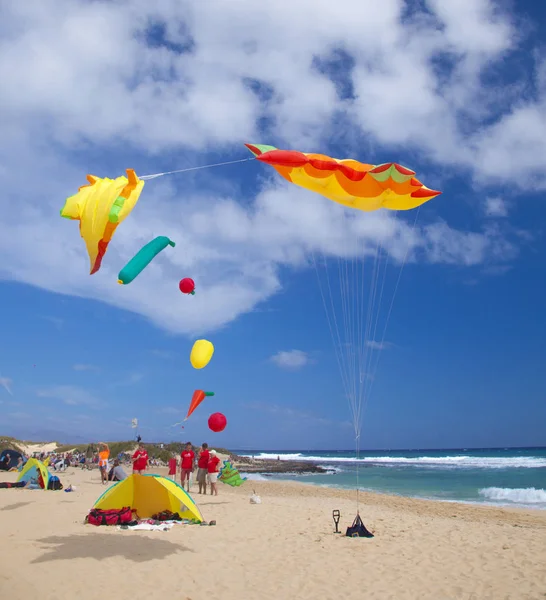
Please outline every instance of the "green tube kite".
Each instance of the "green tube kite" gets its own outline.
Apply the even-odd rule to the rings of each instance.
[[[175,243],[165,236],[158,236],[143,247],[123,268],[118,275],[118,283],[125,285],[133,281],[141,272],[155,257],[158,254],[168,246],[175,247]]]
[[[220,471],[218,479],[224,483],[233,487],[237,487],[242,485],[247,478],[241,478],[240,474],[237,469],[233,466],[229,460],[225,460],[223,468]]]

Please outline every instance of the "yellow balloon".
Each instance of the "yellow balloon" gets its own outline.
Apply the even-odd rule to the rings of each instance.
[[[208,365],[214,353],[214,346],[210,341],[202,339],[204,340],[197,340],[193,345],[190,356],[190,362],[195,369],[201,369]]]

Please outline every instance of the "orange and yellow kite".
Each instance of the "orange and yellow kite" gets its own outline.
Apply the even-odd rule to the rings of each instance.
[[[321,154],[312,154],[295,151],[280,150],[272,146],[245,144],[258,160],[273,166],[277,172],[290,182],[307,189],[318,193],[344,206],[364,211],[373,211],[382,208],[393,210],[409,210],[417,207],[442,193],[425,187],[415,176],[415,172],[395,163],[389,163],[376,166],[362,163],[352,159],[337,159]]]
[[[130,213],[136,204],[142,191],[145,182],[138,178],[134,170],[126,169],[127,177],[121,176],[114,180],[107,178],[101,178],[91,175],[86,176],[89,184],[80,187],[78,193],[68,198],[60,213],[62,217],[80,221],[80,233],[85,242],[90,260],[90,274],[94,274],[100,269],[101,263],[108,246],[117,227]]]

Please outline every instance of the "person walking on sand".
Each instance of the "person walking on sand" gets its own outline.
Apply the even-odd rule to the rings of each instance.
[[[169,466],[169,470],[168,474],[170,478],[174,481],[176,481],[177,465],[177,459],[175,454],[173,452],[173,454],[169,460],[168,465]]]
[[[190,479],[192,474],[194,470],[195,460],[195,454],[192,448],[191,442],[187,442],[185,448],[181,453],[181,484],[184,489],[184,483],[187,478],[187,490],[189,493],[191,483]]]
[[[197,478],[199,489],[199,494],[204,493],[206,496],[207,484],[207,471],[209,459],[210,456],[207,443],[203,443],[200,450],[198,454],[197,473]]]
[[[101,482],[103,485],[108,483],[108,461],[110,453],[109,446],[103,442],[99,442],[99,468],[101,476]]]
[[[210,485],[211,491],[211,495],[218,495],[217,487],[218,471],[218,466],[220,461],[215,450],[211,450],[207,468],[208,472],[208,478]]]
[[[140,443],[137,449],[134,453],[132,457],[133,467],[133,474],[142,474],[146,469],[148,462],[148,454],[146,449],[143,443]]]

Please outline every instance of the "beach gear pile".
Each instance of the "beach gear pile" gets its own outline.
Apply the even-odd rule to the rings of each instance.
[[[155,514],[150,518],[140,518],[137,511],[128,506],[117,509],[101,509],[93,508],[86,517],[85,522],[92,525],[99,526],[110,526],[117,525],[119,529],[146,530],[150,531],[157,530],[169,530],[176,524],[184,524],[207,525],[207,523],[198,519],[184,519],[176,512],[174,513],[168,510]],[[209,525],[214,525],[216,521],[211,521]]]
[[[346,533],[346,537],[358,537],[373,538],[374,536],[365,526],[358,512],[354,520],[352,526],[348,527]]]

